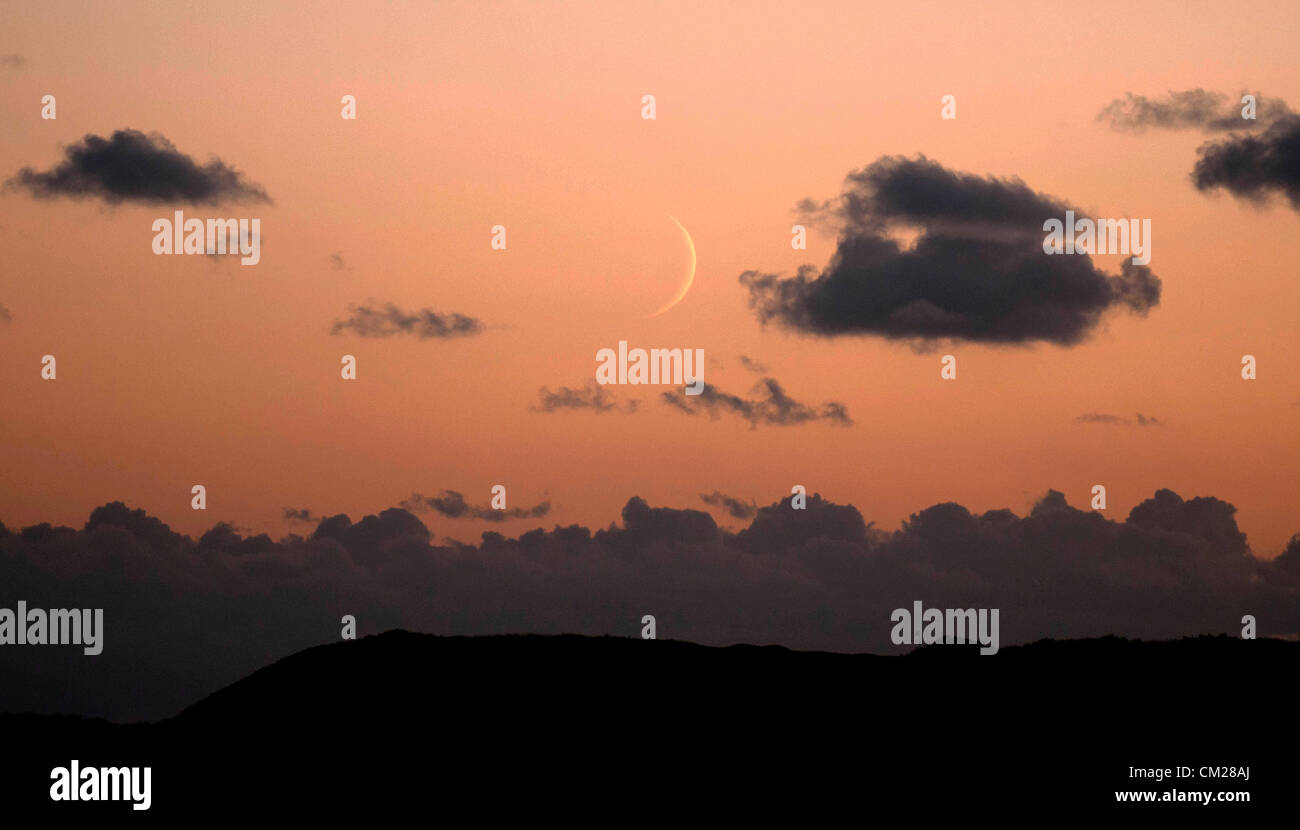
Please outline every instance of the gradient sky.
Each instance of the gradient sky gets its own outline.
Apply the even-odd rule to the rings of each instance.
[[[261,264],[152,254],[150,224],[173,208],[0,194],[0,302],[13,317],[0,327],[0,517],[10,528],[43,521],[80,526],[93,507],[118,498],[194,535],[225,519],[247,530],[286,533],[285,506],[358,516],[449,487],[484,506],[492,484],[506,483],[512,508],[551,500],[551,515],[498,525],[425,516],[434,534],[472,540],[485,528],[512,534],[542,524],[608,525],[631,494],[653,503],[704,509],[698,494],[715,490],[771,504],[798,482],[888,528],[937,501],[1023,512],[1050,487],[1085,508],[1092,484],[1107,485],[1112,519],[1161,488],[1231,501],[1257,556],[1272,558],[1300,527],[1300,394],[1296,211],[1198,192],[1187,179],[1204,135],[1190,130],[1123,135],[1094,120],[1100,108],[1127,92],[1154,96],[1196,87],[1300,101],[1294,51],[1300,30],[1295,4],[1097,3],[1068,13],[1028,4],[616,4],[166,5],[0,4],[0,54],[23,55],[23,66],[0,66],[0,175],[57,164],[63,145],[125,127],[161,134],[199,162],[216,155],[268,191],[275,203],[186,208],[187,216],[261,217]],[[930,353],[870,337],[815,339],[759,325],[736,276],[748,269],[789,273],[804,262],[823,267],[836,248],[833,234],[811,233],[806,252],[789,247],[796,201],[837,196],[845,175],[884,155],[921,153],[956,171],[1010,177],[1102,216],[1150,217],[1162,302],[1145,318],[1113,312],[1077,347],[955,345]],[[760,377],[739,365],[741,353],[765,363],[791,396],[810,404],[843,401],[856,424],[781,427],[687,416],[658,404],[659,387],[613,387],[616,397],[643,401],[639,413],[534,412],[540,387],[579,387],[594,376],[596,351],[623,339],[637,346],[704,348],[707,382],[741,395]],[[369,339],[328,333],[350,304],[370,301],[481,318],[485,332],[455,340]],[[681,280],[689,257],[669,213],[690,230],[699,256],[696,283],[679,307],[648,320]],[[1076,423],[1087,412],[1158,417],[1158,428]],[[939,381],[939,355],[958,355],[959,380]],[[208,486],[208,511],[189,509],[191,484]],[[359,380],[340,380],[339,357],[357,355]],[[58,356],[58,381],[40,380],[41,355]],[[508,251],[490,250],[490,227],[508,226]],[[1240,380],[1240,357],[1258,357],[1259,380]],[[357,121],[339,118],[342,94],[358,96]],[[658,120],[639,118],[641,95],[657,96]],[[40,97],[57,95],[58,120],[40,119]],[[958,119],[939,119],[942,95],[957,96]],[[1118,272],[1119,257],[1097,257],[1100,267]]]

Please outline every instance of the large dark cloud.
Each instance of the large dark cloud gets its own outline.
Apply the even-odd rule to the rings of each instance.
[[[99,198],[110,204],[126,202],[179,205],[213,205],[230,202],[272,202],[266,191],[217,157],[202,166],[180,151],[162,135],[155,133],[148,135],[136,130],[116,130],[108,139],[88,133],[81,141],[66,148],[64,161],[43,173],[25,167],[9,180],[8,185],[24,189],[40,199],[64,196],[76,198]]]
[[[470,518],[488,521],[501,522],[508,519],[529,518],[539,518],[548,515],[551,509],[551,502],[545,501],[531,507],[497,509],[470,504],[465,499],[462,493],[452,490],[444,490],[440,495],[433,497],[426,497],[416,493],[400,505],[405,509],[417,512],[432,510],[442,516],[453,519]]]
[[[1234,135],[1217,142],[1209,142],[1198,148],[1198,159],[1191,175],[1193,183],[1201,192],[1223,188],[1234,196],[1256,203],[1263,203],[1276,194],[1285,196],[1293,209],[1300,211],[1300,116],[1288,116],[1276,122],[1260,135]]]
[[[1084,340],[1108,309],[1125,308],[1143,315],[1159,302],[1160,282],[1148,267],[1124,259],[1119,276],[1098,270],[1087,255],[1048,255],[1043,251],[1044,221],[1053,217],[1063,220],[1069,204],[1030,190],[1022,181],[955,172],[922,156],[915,159],[887,156],[848,176],[845,190],[838,202],[801,204],[805,212],[834,218],[842,227],[835,255],[824,270],[805,265],[791,278],[750,270],[739,277],[761,322],[774,321],[792,330],[821,336],[873,335],[927,345],[947,339],[1020,345],[1040,340],[1068,346]],[[911,248],[889,234],[895,231],[920,232]]]
[[[333,322],[329,333],[336,335],[349,331],[363,337],[374,338],[384,338],[405,334],[413,335],[421,339],[446,339],[471,336],[481,333],[485,327],[481,320],[458,313],[440,314],[428,308],[409,313],[388,302],[381,308],[369,305],[350,305],[346,316]]]
[[[747,398],[724,392],[707,382],[699,395],[687,395],[684,390],[665,391],[661,395],[663,402],[672,408],[690,415],[706,414],[715,419],[724,413],[736,415],[749,422],[752,428],[760,425],[788,426],[820,421],[825,421],[838,426],[849,426],[853,423],[844,404],[833,401],[814,406],[802,403],[790,397],[774,378],[763,378],[752,390],[753,397]]]
[[[1242,98],[1245,93],[1232,96],[1219,92],[1198,88],[1182,91],[1171,91],[1162,99],[1126,93],[1124,98],[1112,100],[1097,116],[1097,120],[1108,122],[1113,129],[1132,132],[1142,132],[1149,128],[1172,130],[1195,129],[1214,131],[1246,130],[1266,127],[1292,113],[1284,101],[1256,96],[1256,111],[1254,120],[1242,118]]]
[[[868,524],[858,509],[809,494],[805,509],[795,510],[790,496],[761,508],[743,531],[728,534],[703,511],[650,506],[641,497],[628,499],[620,523],[597,531],[578,525],[531,530],[511,539],[489,530],[478,544],[435,544],[429,528],[407,510],[395,508],[353,522],[346,514],[322,518],[309,538],[248,536],[222,522],[195,541],[140,510],[113,503],[96,509],[81,529],[40,524],[11,532],[0,524],[0,607],[105,608],[104,652],[97,658],[63,647],[0,647],[0,711],[65,711],[118,718],[161,718],[287,654],[339,638],[341,616],[355,614],[360,635],[398,627],[447,635],[519,632],[638,636],[642,614],[656,615],[659,636],[717,645],[744,642],[849,652],[890,652],[890,610],[922,600],[928,608],[1000,608],[1001,644],[1112,634],[1151,639],[1239,631],[1243,614],[1256,616],[1261,637],[1300,633],[1300,538],[1272,563],[1254,558],[1235,522],[1233,505],[1210,497],[1186,499],[1162,489],[1123,519],[1071,507],[1060,492],[1050,492],[1024,517],[1005,509],[974,513],[954,502],[923,508],[891,532]]]

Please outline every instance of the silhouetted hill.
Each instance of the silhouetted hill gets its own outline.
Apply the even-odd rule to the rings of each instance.
[[[303,818],[373,810],[378,817],[421,809],[432,820],[553,820],[610,826],[659,817],[678,823],[724,823],[788,813],[806,823],[878,820],[904,810],[920,818],[935,811],[992,817],[1029,810],[1045,817],[1098,810],[1183,821],[1193,809],[1231,823],[1263,809],[1292,811],[1297,752],[1293,676],[1300,663],[1300,643],[1208,637],[1163,643],[1122,640],[1043,641],[981,657],[975,647],[933,646],[903,657],[797,652],[778,647],[705,647],[683,642],[561,636],[441,637],[395,632],[317,647],[286,658],[154,725],[121,726],[72,718],[0,715],[6,799],[79,815],[141,818],[126,805],[49,803],[49,770],[76,757],[84,764],[153,766],[153,806],[148,817],[227,814],[249,816],[262,809]],[[1253,804],[1116,804],[1114,791],[1171,789],[1249,791]],[[1249,765],[1251,779],[1144,781],[1129,778],[1128,768]]]

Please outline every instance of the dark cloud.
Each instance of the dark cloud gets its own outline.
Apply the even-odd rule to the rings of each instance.
[[[1275,566],[1300,582],[1300,533],[1292,537],[1284,551],[1274,562]]]
[[[22,54],[6,54],[0,56],[0,66],[11,68],[20,68],[26,65],[27,60]]]
[[[401,504],[402,509],[417,512],[432,510],[445,517],[455,519],[469,518],[495,522],[501,522],[509,519],[530,518],[538,518],[548,515],[551,509],[551,504],[548,500],[527,508],[517,508],[497,509],[468,504],[462,493],[452,490],[444,490],[439,496],[425,497],[417,493]]]
[[[1194,185],[1203,192],[1223,188],[1236,197],[1260,204],[1277,194],[1285,196],[1293,209],[1300,211],[1300,116],[1288,116],[1276,122],[1260,135],[1234,135],[1217,142],[1207,142],[1198,149],[1198,159],[1191,175]]]
[[[655,614],[660,635],[707,644],[774,643],[793,648],[888,653],[891,610],[921,600],[930,608],[1000,608],[1002,646],[1041,639],[1116,635],[1150,639],[1239,631],[1243,614],[1255,615],[1261,637],[1300,633],[1300,537],[1273,563],[1255,559],[1235,522],[1233,505],[1208,497],[1186,499],[1162,489],[1121,520],[1072,507],[1060,492],[1050,492],[1024,517],[1005,509],[974,513],[955,503],[936,504],[913,514],[893,532],[868,525],[858,509],[809,494],[805,509],[795,510],[790,497],[760,508],[744,530],[729,534],[702,511],[649,506],[641,497],[628,499],[620,523],[597,531],[578,525],[529,530],[515,538],[484,531],[480,544],[434,544],[428,528],[408,510],[392,508],[353,523],[346,514],[323,518],[310,538],[247,536],[223,521],[195,541],[143,512],[115,502],[96,509],[81,529],[38,524],[13,532],[0,525],[0,606],[105,608],[104,652],[91,659],[74,649],[0,648],[0,676],[24,678],[24,683],[0,683],[0,711],[65,711],[117,718],[155,718],[167,715],[287,654],[339,638],[341,616],[351,613],[364,633],[399,627],[449,636],[521,632],[637,636],[642,614]]]
[[[349,272],[353,269],[346,261],[340,252],[335,252],[330,254],[330,261],[332,269],[336,271],[344,271]]]
[[[767,366],[748,357],[743,354],[739,356],[739,363],[747,370],[760,374],[765,374],[769,371]]]
[[[593,539],[599,546],[621,554],[634,556],[648,552],[653,549],[672,548],[697,548],[701,546],[716,546],[722,542],[723,535],[710,515],[702,511],[649,506],[641,497],[632,497],[622,509],[623,529],[613,526],[606,530],[597,531]]]
[[[739,276],[749,293],[749,302],[761,322],[775,321],[790,330],[819,336],[874,335],[929,347],[944,339],[1021,345],[1040,340],[1069,346],[1085,339],[1106,311],[1120,306],[1143,315],[1160,301],[1160,281],[1149,268],[1124,259],[1118,277],[1098,270],[1087,255],[1048,255],[1043,252],[1044,222],[1053,216],[1063,221],[1068,204],[1030,190],[1022,181],[955,172],[922,156],[915,159],[887,156],[848,176],[841,200],[809,208],[834,216],[842,227],[836,252],[824,271],[805,265],[791,278],[750,270]],[[895,230],[920,232],[910,249],[888,233]]]
[[[481,320],[458,313],[440,314],[426,308],[409,314],[391,303],[387,303],[382,309],[367,305],[349,305],[347,317],[334,321],[329,334],[336,335],[351,330],[361,337],[385,338],[403,334],[412,334],[423,340],[430,339],[446,339],[471,336],[481,333],[485,327]]]
[[[1114,100],[1098,114],[1097,120],[1108,122],[1113,129],[1132,132],[1142,132],[1149,128],[1172,130],[1195,129],[1214,131],[1246,130],[1266,127],[1291,114],[1285,101],[1256,96],[1256,119],[1243,119],[1242,114],[1244,92],[1234,96],[1198,88],[1184,91],[1172,91],[1159,100],[1126,92],[1124,98]]]
[[[578,410],[589,409],[598,414],[614,411],[623,411],[629,413],[637,411],[639,404],[637,400],[627,400],[621,408],[612,394],[602,385],[590,379],[582,389],[575,389],[562,386],[554,393],[547,387],[540,387],[539,392],[539,405],[530,407],[531,411],[551,413],[561,410]]]
[[[752,398],[744,398],[722,391],[710,384],[704,384],[703,391],[697,395],[687,395],[683,389],[662,392],[662,400],[672,408],[691,415],[707,414],[716,420],[722,413],[734,414],[746,420],[755,428],[758,424],[787,426],[819,421],[826,421],[839,426],[849,426],[854,424],[842,402],[829,402],[816,406],[811,406],[790,398],[774,378],[763,378],[751,391]]]
[[[1192,183],[1203,193],[1221,188],[1239,198],[1261,205],[1276,195],[1286,196],[1293,208],[1300,212],[1300,119],[1282,100],[1257,97],[1256,119],[1241,118],[1241,97],[1195,89],[1170,93],[1165,99],[1155,100],[1129,94],[1112,102],[1098,116],[1098,120],[1108,120],[1115,129],[1141,132],[1148,127],[1233,132],[1231,136],[1202,144],[1198,149],[1198,160],[1191,174]]]
[[[12,317],[7,307],[0,305],[0,323],[8,323],[12,321]]]
[[[318,523],[322,518],[314,513],[310,508],[293,508],[287,507],[283,509],[282,516],[285,521],[312,523]]]
[[[1136,413],[1134,421],[1120,416],[1104,413],[1085,413],[1077,417],[1076,421],[1082,423],[1092,423],[1118,425],[1156,426],[1162,425],[1160,421],[1154,417]]]
[[[757,510],[757,504],[752,500],[747,501],[729,496],[715,490],[712,494],[700,494],[701,500],[708,504],[725,509],[728,514],[734,518],[745,520],[753,517]]]
[[[758,509],[751,525],[738,533],[735,540],[737,546],[751,553],[774,555],[814,542],[819,544],[840,543],[865,547],[874,541],[869,536],[870,526],[866,523],[858,509],[850,505],[836,505],[816,494],[806,497],[806,505],[800,509],[793,508],[794,496],[788,496],[776,503]],[[883,540],[884,536],[874,537],[875,544]]]
[[[164,136],[127,129],[116,131],[107,139],[91,134],[65,149],[65,160],[43,173],[25,167],[7,182],[7,186],[25,189],[38,199],[65,196],[75,198],[99,198],[110,204],[126,202],[178,205],[202,204],[213,205],[229,202],[272,202],[262,186],[250,182],[240,173],[216,157],[203,166],[179,151]]]
[[[273,552],[278,545],[265,533],[245,538],[241,535],[241,531],[229,522],[220,522],[210,530],[201,536],[198,542],[198,549],[228,556],[254,556]]]
[[[1186,500],[1171,490],[1161,489],[1151,498],[1134,507],[1127,520],[1129,524],[1146,528],[1159,529],[1173,533],[1186,532],[1208,542],[1214,550],[1223,554],[1248,555],[1247,535],[1239,531],[1235,519],[1236,507],[1214,497],[1198,497]]]

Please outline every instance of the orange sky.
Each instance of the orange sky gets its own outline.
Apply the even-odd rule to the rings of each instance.
[[[251,531],[283,534],[282,507],[359,516],[450,487],[485,506],[491,484],[506,483],[512,508],[550,499],[550,516],[498,525],[423,516],[434,533],[474,541],[483,528],[515,533],[542,524],[608,525],[631,494],[656,504],[705,509],[697,494],[716,490],[770,504],[800,483],[888,528],[936,501],[1023,512],[1049,487],[1085,508],[1092,484],[1107,485],[1112,519],[1162,487],[1231,501],[1257,555],[1272,558],[1300,527],[1300,387],[1296,212],[1196,192],[1187,179],[1203,136],[1195,132],[1113,133],[1093,117],[1123,93],[1248,89],[1300,105],[1294,55],[1300,17],[1293,4],[1096,3],[1065,13],[1030,4],[403,4],[331,6],[223,2],[191,6],[126,3],[0,5],[0,53],[24,55],[24,67],[0,67],[0,175],[53,166],[67,143],[126,127],[160,133],[200,162],[215,154],[267,189],[276,203],[185,208],[187,216],[261,217],[264,242],[259,266],[152,254],[150,223],[174,208],[0,195],[0,302],[14,318],[0,327],[0,517],[10,528],[43,521],[81,526],[92,507],[118,498],[194,535],[225,519]],[[737,274],[827,264],[836,240],[813,232],[806,252],[789,247],[795,202],[838,195],[845,175],[883,155],[922,153],[956,171],[1012,177],[1100,216],[1150,217],[1162,302],[1145,319],[1113,311],[1088,341],[1074,348],[956,345],[931,354],[874,338],[810,339],[757,323]],[[738,365],[740,353],[762,361],[795,399],[844,402],[856,425],[758,426],[731,418],[690,418],[657,405],[658,387],[612,389],[644,403],[637,414],[533,413],[539,387],[580,386],[594,375],[596,350],[618,343],[705,349],[707,382],[741,395],[759,378]],[[349,304],[372,300],[483,319],[483,335],[447,341],[328,335]],[[680,282],[688,256],[669,213],[690,230],[699,256],[695,285],[679,307],[647,321]],[[1157,416],[1157,429],[1075,423],[1083,412]],[[939,354],[958,355],[959,380],[939,381]],[[189,509],[191,484],[208,486],[208,511]],[[357,355],[359,380],[340,380],[339,357]],[[1240,380],[1240,357],[1258,357],[1259,380]],[[508,251],[490,250],[490,227],[508,227]],[[342,94],[358,96],[357,121],[339,118]],[[57,355],[58,380],[40,380],[40,357]],[[941,121],[939,98],[957,95],[958,119]],[[58,120],[40,119],[40,97],[57,95]],[[640,97],[657,96],[658,120],[640,119]],[[1097,258],[1112,273],[1120,257]]]

